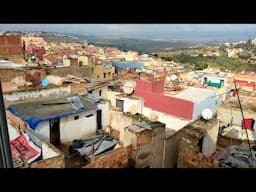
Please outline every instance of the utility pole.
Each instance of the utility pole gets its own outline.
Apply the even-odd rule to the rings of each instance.
[[[1,151],[0,158],[0,167],[3,168],[13,168],[12,154],[11,153],[10,142],[7,123],[4,103],[2,89],[2,84],[0,80],[0,153]]]

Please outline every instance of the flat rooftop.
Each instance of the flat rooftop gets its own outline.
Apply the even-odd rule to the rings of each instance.
[[[215,91],[207,89],[194,87],[190,87],[180,92],[175,95],[172,95],[172,97],[174,97],[190,101],[195,102],[199,102],[215,94]]]

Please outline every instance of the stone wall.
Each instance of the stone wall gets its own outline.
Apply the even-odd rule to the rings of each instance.
[[[177,165],[178,168],[214,168],[227,167],[222,164],[218,161],[206,156],[201,153],[202,147],[202,141],[207,132],[207,131],[201,128],[191,126],[187,126],[189,127],[184,128],[181,133],[181,138],[179,142],[179,149]]]
[[[91,76],[92,72],[90,67],[88,66],[70,65],[72,66],[57,68],[46,69],[46,72],[50,75],[57,75],[63,77],[67,76],[68,75],[72,75],[80,77],[87,77],[91,78]]]

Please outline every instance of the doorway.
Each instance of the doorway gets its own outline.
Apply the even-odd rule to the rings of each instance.
[[[52,119],[54,120],[50,120],[49,125],[50,123],[50,143],[57,145],[60,144],[60,120],[58,119]]]
[[[100,109],[98,110],[97,111],[97,130],[102,129],[102,110]]]

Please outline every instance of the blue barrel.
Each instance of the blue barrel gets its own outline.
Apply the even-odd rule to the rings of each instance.
[[[41,83],[43,87],[47,87],[49,84],[49,80],[47,79],[43,79]]]

